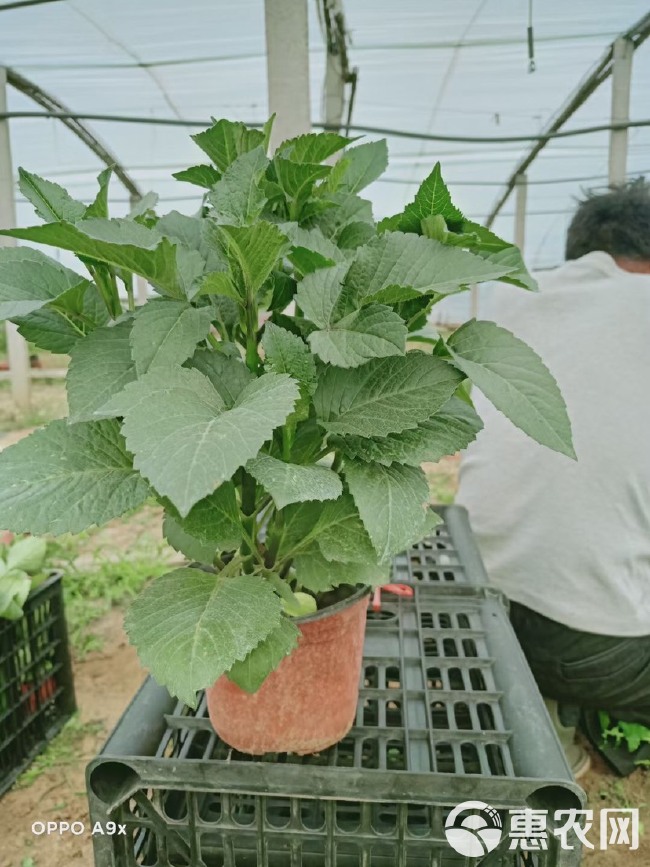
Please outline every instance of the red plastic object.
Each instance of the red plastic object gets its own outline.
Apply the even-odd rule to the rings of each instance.
[[[394,595],[408,597],[413,597],[414,593],[413,587],[403,584],[388,584],[376,588],[373,594],[372,604],[372,610],[378,613],[381,609],[381,595],[382,591],[390,593]]]
[[[308,617],[296,618],[301,634],[297,648],[271,673],[256,693],[248,694],[223,675],[206,693],[209,715],[213,726],[224,742],[241,752],[256,755],[284,752],[303,754],[318,752],[340,741],[351,728],[356,714],[369,592],[361,591],[343,602]]]

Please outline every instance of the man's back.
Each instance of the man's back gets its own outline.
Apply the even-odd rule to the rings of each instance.
[[[632,274],[620,269],[609,255],[595,251],[541,276],[539,294],[518,293],[510,288],[500,293],[489,318],[514,332],[537,351],[558,381],[571,418],[578,463],[540,447],[515,428],[478,393],[475,402],[486,427],[463,458],[458,502],[467,507],[492,581],[513,599],[550,618],[575,629],[606,635],[637,636],[650,634],[650,403],[647,381],[650,371],[650,275]]]

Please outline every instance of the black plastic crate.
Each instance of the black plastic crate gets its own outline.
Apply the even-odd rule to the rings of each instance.
[[[29,595],[25,603],[23,617],[15,621],[0,619],[0,796],[8,789],[19,775],[59,731],[76,709],[72,672],[67,637],[61,575],[54,574]]]
[[[429,536],[394,558],[392,580],[396,583],[405,583],[444,591],[461,592],[466,588],[483,587],[488,584],[488,578],[472,533],[466,508],[455,505],[432,507],[443,520]]]
[[[151,680],[146,681],[100,754],[88,767],[87,778],[91,820],[126,825],[127,835],[94,837],[96,867],[388,867],[550,867],[574,867],[580,860],[580,851],[562,851],[551,834],[547,852],[509,852],[507,839],[481,862],[454,853],[444,837],[444,819],[461,802],[478,799],[498,809],[507,825],[509,808],[556,809],[584,808],[584,794],[574,783],[542,701],[499,599],[484,595],[440,596],[417,588],[414,597],[391,600],[368,622],[359,705],[354,729],[337,745],[311,757],[284,754],[250,757],[232,750],[211,730],[203,698],[196,712],[174,701]]]

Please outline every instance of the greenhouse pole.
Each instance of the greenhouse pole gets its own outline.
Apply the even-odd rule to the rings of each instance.
[[[18,408],[23,411],[28,410],[30,403],[30,364],[28,346],[13,323],[7,322],[5,326],[7,339],[7,350],[9,362],[12,397]],[[9,120],[0,118],[0,228],[15,228],[16,222],[14,183],[9,131]],[[0,67],[0,114],[7,112],[7,74],[5,68]],[[16,246],[15,238],[0,237],[0,246]]]
[[[515,211],[514,242],[521,251],[523,257],[524,254],[526,219],[527,197],[527,177],[525,173],[517,176],[515,187]]]
[[[309,74],[308,17],[307,0],[265,0],[265,12],[269,109],[276,116],[271,136],[270,147],[271,153],[282,140],[310,132],[311,122]]]
[[[627,123],[629,118],[630,95],[634,46],[631,40],[621,36],[614,44],[613,49],[611,119],[612,125]],[[628,128],[612,129],[610,133],[609,156],[609,181],[611,185],[624,183],[626,179],[627,167],[628,137]]]

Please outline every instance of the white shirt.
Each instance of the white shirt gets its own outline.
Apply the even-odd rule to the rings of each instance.
[[[512,331],[538,352],[557,380],[567,404],[578,462],[535,444],[474,390],[476,409],[486,425],[462,460],[458,502],[467,508],[491,581],[512,599],[560,623],[582,631],[624,637],[650,635],[650,275],[624,272],[606,253],[594,252],[540,276],[540,294],[500,285],[489,318]]]

